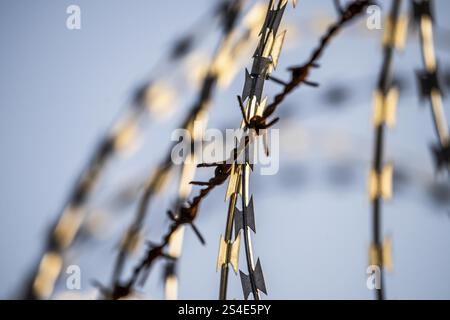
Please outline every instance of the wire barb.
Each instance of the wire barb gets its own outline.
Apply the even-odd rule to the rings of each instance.
[[[249,205],[245,206],[243,211],[241,211],[237,208],[234,210],[236,211],[235,218],[235,234],[239,234],[240,230],[245,230],[244,225],[243,217],[245,216],[247,220],[247,227],[249,227],[255,234],[256,232],[256,227],[254,214],[253,201],[253,197],[251,197],[250,200]]]
[[[241,283],[243,288],[244,294],[244,299],[247,300],[250,293],[254,292],[254,290],[258,290],[262,292],[267,295],[267,291],[263,274],[260,262],[260,260],[258,259],[254,270],[247,275],[241,271],[240,272]]]

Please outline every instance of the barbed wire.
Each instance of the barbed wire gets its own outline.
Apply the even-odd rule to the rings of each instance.
[[[443,100],[442,87],[440,83],[439,67],[434,48],[433,24],[435,23],[433,15],[433,0],[413,0],[413,15],[415,23],[419,27],[421,50],[424,69],[417,72],[417,76],[420,90],[420,94],[422,101],[429,100],[435,130],[439,141],[431,147],[435,159],[437,171],[446,170],[450,172],[450,142],[448,126],[443,107]]]
[[[169,233],[161,245],[151,249],[149,254],[154,257],[142,265],[132,276],[125,286],[121,284],[120,277],[127,255],[127,243],[133,243],[135,238],[139,235],[144,218],[148,215],[148,207],[152,197],[167,180],[168,173],[173,167],[173,162],[171,158],[171,152],[173,148],[170,148],[166,157],[149,180],[140,201],[137,213],[134,221],[126,233],[124,244],[121,248],[115,265],[111,290],[107,294],[114,299],[122,296],[124,286],[131,292],[136,282],[134,278],[139,276],[143,269],[149,269],[154,260],[165,255],[159,249],[164,249],[172,242],[174,247],[180,247],[181,227],[186,224],[190,224],[202,243],[204,242],[203,238],[197,228],[191,222],[191,217],[187,216],[180,210],[176,208],[169,214],[173,222]],[[219,79],[224,73],[229,72],[231,62],[236,60],[244,44],[250,41],[254,34],[252,22],[247,29],[233,44],[231,40],[235,28],[230,28],[232,20],[234,27],[244,0],[235,0],[230,3],[230,8],[227,12],[232,18],[227,19],[228,27],[223,30],[224,36],[208,71],[205,76],[202,87],[199,93],[198,101],[194,104],[181,127],[188,130],[197,138],[198,133],[193,132],[195,122],[200,121],[205,124],[213,93]],[[185,186],[185,171],[192,175],[192,168],[183,165],[179,188],[179,196],[176,207],[180,205],[189,194],[190,188]],[[174,264],[170,265],[166,274],[172,284],[176,284],[174,277]],[[173,248],[171,258],[173,264],[181,253],[179,248]],[[172,289],[166,287],[166,292],[175,292],[174,286]]]
[[[177,284],[176,263],[180,256],[185,226],[190,226],[202,244],[206,243],[195,223],[202,202],[218,186],[229,180],[226,196],[229,202],[224,236],[220,237],[219,254],[216,268],[221,270],[219,299],[227,299],[229,265],[237,273],[242,228],[247,269],[248,274],[239,271],[245,300],[251,292],[255,300],[260,300],[260,292],[268,294],[260,261],[254,262],[251,231],[256,232],[254,203],[250,190],[250,175],[253,169],[249,155],[250,146],[260,138],[265,138],[269,128],[277,122],[278,118],[270,119],[289,94],[302,85],[317,87],[318,83],[309,80],[312,69],[320,67],[318,62],[334,36],[349,22],[363,13],[365,8],[375,2],[356,0],[343,7],[339,0],[334,1],[338,17],[321,38],[318,45],[304,64],[288,68],[290,79],[286,81],[271,75],[278,62],[286,31],[278,32],[288,0],[270,0],[250,72],[246,69],[244,89],[237,101],[242,114],[241,127],[245,136],[238,140],[228,159],[222,162],[195,164],[195,157],[181,166],[177,197],[173,208],[167,212],[170,222],[169,228],[159,244],[149,243],[144,255],[133,269],[127,281],[122,282],[121,277],[130,253],[143,237],[142,232],[144,220],[148,215],[151,199],[163,189],[175,167],[171,157],[171,149],[146,183],[134,220],[124,235],[114,267],[110,289],[99,286],[105,297],[113,299],[123,298],[133,293],[137,286],[144,284],[153,265],[159,259],[167,260],[164,273],[167,298],[176,298]],[[393,166],[385,161],[386,129],[395,125],[395,112],[400,90],[393,82],[392,67],[395,50],[402,49],[406,35],[406,23],[400,16],[401,0],[393,0],[390,12],[386,21],[383,42],[383,60],[374,96],[374,149],[369,181],[369,196],[372,208],[372,241],[369,252],[370,264],[380,267],[380,288],[375,291],[377,299],[383,300],[386,295],[384,284],[384,269],[389,269],[392,264],[390,239],[382,240],[382,206],[384,201],[392,197],[393,181]],[[84,220],[80,212],[86,204],[108,160],[135,139],[137,119],[143,111],[143,90],[138,90],[133,103],[134,109],[119,121],[103,139],[85,171],[80,177],[64,211],[49,236],[47,248],[33,277],[27,298],[43,298],[50,295],[64,263],[64,251],[71,246]],[[433,121],[439,142],[432,147],[437,170],[450,169],[450,142],[447,124],[442,103],[443,97],[433,39],[433,29],[432,0],[413,0],[414,17],[420,29],[420,41],[424,70],[417,72],[422,100],[428,99],[431,106]],[[223,1],[224,7],[220,7],[223,36],[215,55],[204,77],[198,97],[182,124],[182,128],[187,129],[196,140],[201,140],[201,135],[192,128],[195,121],[207,122],[207,113],[221,73],[218,60],[229,54],[230,40],[236,29],[236,22],[245,0]],[[262,98],[264,85],[267,79],[283,87],[281,92],[276,95],[271,103],[267,105],[267,98]],[[175,61],[184,57],[193,45],[185,39],[174,46],[169,57]],[[192,181],[196,168],[215,168],[214,175],[206,182]],[[198,194],[188,201],[194,184],[201,187]],[[241,195],[241,211],[236,207]],[[248,38],[243,36],[240,40],[245,42]],[[245,162],[238,162],[242,156]],[[152,86],[150,82],[143,87]]]
[[[386,17],[385,24],[383,42],[383,59],[376,90],[374,94],[374,113],[373,117],[374,131],[374,148],[372,166],[369,177],[369,196],[372,206],[372,242],[369,253],[370,265],[379,267],[379,286],[376,287],[376,299],[383,300],[385,296],[384,275],[384,268],[390,269],[392,264],[391,260],[390,240],[382,241],[382,201],[392,198],[392,190],[393,168],[392,164],[384,165],[384,158],[385,132],[386,126],[393,127],[396,119],[395,115],[399,94],[399,88],[394,85],[392,81],[392,68],[394,53],[395,49],[402,49],[405,43],[407,26],[406,19],[400,19],[400,12],[402,0],[394,0],[391,5],[390,14]]]
[[[117,119],[115,123],[102,139],[92,155],[87,165],[83,170],[76,182],[60,215],[47,234],[46,246],[39,262],[25,286],[24,297],[28,299],[42,299],[47,298],[51,295],[64,263],[65,253],[72,245],[82,225],[87,213],[86,204],[109,160],[116,154],[130,145],[137,135],[137,124],[142,114],[146,113],[148,101],[147,93],[153,89],[157,90],[157,81],[151,79],[136,90],[131,102],[131,106]],[[203,33],[211,28],[205,28],[196,23],[192,29],[190,29],[173,44],[168,53],[162,56],[167,64],[175,64],[186,58],[196,45],[204,37],[196,37],[197,32]],[[214,6],[211,14],[211,18],[221,18],[224,28],[229,28],[229,22],[223,13],[227,8],[226,3],[230,0],[224,0]],[[157,74],[158,69],[166,64],[161,61],[151,73]],[[202,16],[199,23],[203,24],[208,21]]]
[[[251,230],[256,231],[254,213],[253,198],[250,197],[250,189],[249,185],[250,173],[249,145],[251,138],[245,135],[251,130],[266,129],[276,122],[276,119],[267,124],[262,115],[267,99],[262,98],[264,83],[277,64],[285,37],[286,31],[278,35],[278,31],[288,1],[279,0],[276,5],[274,0],[269,2],[266,18],[262,28],[260,40],[253,58],[253,63],[250,74],[246,69],[246,75],[242,97],[238,98],[243,118],[244,128],[244,139],[250,141],[245,143],[244,158],[244,164],[234,163],[237,172],[232,171],[232,175],[239,174],[240,185],[233,182],[238,180],[232,176],[228,187],[234,189],[233,193],[241,193],[241,212],[234,205],[235,243],[239,247],[240,231],[243,230],[244,245],[248,276],[240,270],[241,282],[245,300],[251,292],[255,300],[260,300],[259,291],[267,294],[265,283],[260,261],[254,264],[253,249],[251,241]],[[219,251],[218,266],[222,260],[227,264],[227,256],[231,243],[221,242]],[[232,258],[228,254],[228,259]]]
[[[173,259],[167,261],[164,270],[165,298],[171,300],[177,299],[178,284],[177,273],[176,271],[179,257],[181,256],[184,236],[184,226],[179,226],[176,232],[170,237],[168,245],[168,253]],[[194,178],[196,169],[197,157],[195,151],[186,162],[185,160],[182,165],[180,179],[178,185],[178,195],[175,208],[173,212],[178,212],[180,207],[186,202],[192,190],[192,186],[189,182]],[[249,24],[247,29],[241,41],[245,41],[250,39],[252,34],[255,34],[254,27],[258,25],[258,19],[256,18],[254,23]],[[203,132],[191,132],[192,140],[193,144],[203,139]],[[246,17],[251,17],[257,15],[254,13],[259,11],[260,5],[256,4],[250,11]],[[224,49],[225,53],[219,51],[216,60],[220,60],[226,53],[226,44],[230,43],[230,39],[226,39]],[[236,1],[234,5],[235,11],[240,10],[243,4],[242,1]],[[203,129],[207,127],[206,115],[201,120]],[[200,233],[194,227],[194,231],[201,237]],[[233,31],[230,27],[230,36]],[[235,25],[230,23],[229,26],[232,27]],[[229,19],[230,22],[237,19]],[[238,40],[238,45],[234,47],[240,47]]]
[[[244,139],[232,152],[228,161],[220,162],[222,163],[201,164],[197,167],[215,167],[215,172],[213,177],[207,182],[202,182],[194,181],[190,184],[203,186],[198,195],[188,202],[187,205],[180,206],[177,219],[170,211],[169,214],[173,221],[168,232],[163,238],[162,244],[150,247],[145,256],[136,267],[131,278],[123,285],[118,286],[116,292],[111,295],[115,298],[129,294],[137,279],[144,269],[148,270],[155,260],[160,257],[165,257],[163,250],[168,244],[170,238],[177,229],[182,225],[188,224],[192,226],[197,235],[201,238],[197,229],[193,224],[193,222],[197,216],[199,207],[201,203],[214,188],[224,183],[235,169],[233,163],[250,142],[249,139]],[[317,67],[316,62],[319,58],[332,37],[348,22],[362,13],[365,7],[372,3],[371,1],[355,1],[347,6],[337,22],[330,27],[322,38],[318,47],[313,53],[308,61],[300,67],[294,67],[289,69],[291,72],[291,79],[285,86],[284,91],[275,97],[275,101],[266,108],[262,116],[259,120],[251,122],[253,127],[257,129],[264,123],[261,123],[269,117],[289,93],[301,84],[316,85],[307,80],[310,68]],[[260,264],[257,263],[257,269],[259,269]],[[247,123],[247,129],[251,128]],[[233,199],[230,203],[234,203]]]
[[[249,189],[248,182],[250,172],[248,162],[248,144],[245,150],[245,161],[241,168],[241,188],[242,212],[236,209],[235,220],[235,236],[237,236],[236,242],[239,242],[239,231],[243,228],[245,249],[247,263],[248,275],[240,271],[241,282],[244,294],[246,300],[251,292],[255,300],[259,300],[259,290],[267,295],[267,291],[259,258],[254,267],[253,261],[250,231],[256,232],[253,198],[249,198]],[[247,108],[247,114],[245,114],[242,99],[240,103],[246,128],[254,129],[259,136],[259,129],[266,129],[277,122],[278,118],[266,123],[287,94],[295,87],[291,79],[290,83],[285,84],[285,89],[282,94],[275,97],[275,102],[265,108],[265,103],[261,100],[262,86],[254,82],[250,88],[261,88],[260,93],[256,90],[250,91],[248,95],[244,86],[243,97],[256,97],[256,106],[252,105],[252,101],[250,99]],[[322,38],[319,50],[314,51],[310,59],[306,66],[313,66],[319,57],[331,38],[339,29],[336,24],[328,29],[328,33]],[[362,11],[362,7],[357,7],[362,4],[355,2],[350,5],[345,9],[337,10],[340,15],[339,25],[343,25],[358,12]],[[254,74],[252,71],[252,77],[256,76],[271,79],[280,85],[284,82],[269,75],[271,70],[265,69],[262,74]],[[272,57],[272,61],[275,65],[279,55],[279,51],[274,56],[270,53]],[[302,82],[316,87],[316,84],[308,81],[305,76]],[[262,57],[267,48],[262,44],[260,53]],[[258,56],[256,54],[254,66],[261,64],[256,60]],[[246,118],[251,116],[253,111],[253,117],[249,120]],[[270,28],[266,27],[267,32],[270,34]],[[290,69],[293,73],[299,70],[294,69]],[[307,67],[305,72],[308,73],[310,67]],[[281,50],[280,44],[277,49]],[[273,32],[276,34],[276,28]],[[238,187],[236,192],[240,191]],[[229,181],[233,181],[232,177]],[[280,13],[273,13],[276,15]]]
[[[281,92],[275,96],[274,101],[267,106],[263,113],[263,118],[267,119],[271,115],[275,112],[277,108],[292,91],[302,85],[317,86],[317,83],[309,81],[308,77],[311,69],[319,67],[317,62],[320,57],[329,44],[331,39],[335,35],[350,21],[361,14],[367,6],[373,3],[373,1],[354,1],[345,8],[344,13],[337,22],[333,23],[322,38],[318,46],[310,57],[307,62],[300,66],[296,66],[288,68],[291,74],[291,78],[288,82],[279,80],[282,84],[283,88]],[[206,182],[192,181],[191,184],[205,187],[199,191],[197,195],[191,199],[183,210],[195,212],[198,211],[200,205],[213,189],[223,184],[230,176],[232,169],[232,165],[236,159],[240,156],[245,147],[248,142],[242,141],[239,146],[233,149],[228,159],[222,162],[205,164],[198,164],[199,168],[215,167],[214,175]]]

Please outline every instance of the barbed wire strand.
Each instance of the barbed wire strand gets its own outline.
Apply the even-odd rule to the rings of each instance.
[[[197,216],[200,204],[209,194],[214,188],[224,183],[230,176],[234,168],[233,163],[246,147],[249,143],[249,139],[240,142],[239,146],[233,149],[228,160],[220,163],[201,164],[197,167],[215,167],[214,176],[207,182],[200,182],[194,181],[190,184],[198,185],[203,187],[195,197],[185,205],[179,208],[179,216],[175,217],[172,212],[168,212],[172,222],[160,245],[150,245],[144,257],[133,269],[131,277],[123,284],[119,284],[110,294],[113,299],[117,299],[128,295],[141,276],[144,282],[147,275],[142,275],[144,271],[148,271],[153,264],[157,259],[162,257],[172,259],[164,251],[170,240],[170,238],[179,227],[187,224],[191,225],[199,237],[201,237],[193,222]],[[302,66],[289,68],[291,75],[291,80],[284,83],[285,85],[281,93],[276,96],[274,100],[264,111],[262,121],[268,118],[277,108],[289,93],[302,84],[316,86],[316,84],[307,80],[311,68],[318,67],[317,62],[333,36],[336,35],[341,28],[354,18],[360,15],[368,5],[372,4],[372,1],[366,0],[355,1],[348,5],[337,22],[330,26],[326,33],[321,39],[319,46],[314,50],[309,60]],[[253,127],[257,125],[262,123],[253,123]]]
[[[320,57],[334,35],[348,22],[357,16],[363,13],[364,9],[372,3],[371,1],[355,1],[347,6],[340,16],[337,22],[330,26],[326,33],[321,39],[319,46],[313,52],[309,60],[303,66],[290,68],[291,74],[291,80],[288,82],[281,82],[284,87],[283,91],[275,97],[275,100],[264,110],[263,117],[265,119],[272,114],[290,92],[301,84],[316,86],[316,84],[307,80],[310,69],[317,66],[316,62]],[[233,222],[235,214],[235,205],[239,182],[234,178],[235,186],[231,188],[231,193],[225,235],[225,239],[221,241],[221,249],[226,258],[221,258],[220,252],[218,264],[221,268],[221,283],[219,295],[219,299],[226,299],[227,284],[228,276],[228,266],[231,262],[235,268],[236,261],[229,261],[233,256],[235,260],[236,254],[231,254],[235,245],[239,246],[239,238],[236,237],[235,243],[231,243],[231,237]],[[241,177],[239,170],[235,171],[229,160],[223,163],[199,165],[202,167],[216,167],[215,174],[208,182],[191,182],[197,185],[206,186],[192,201],[188,210],[197,211],[201,202],[211,191],[215,187],[222,184],[232,172]],[[241,143],[239,147],[234,149],[229,159],[235,159],[247,145],[246,140],[243,144]],[[226,250],[222,250],[222,245],[225,240],[226,244]]]
[[[172,300],[177,299],[178,286],[177,271],[176,273],[179,257],[181,256],[184,237],[184,226],[180,226],[170,239],[168,246],[168,253],[173,259],[168,260],[164,268],[165,299]],[[180,180],[178,186],[178,197],[176,201],[176,206],[173,212],[178,212],[180,207],[186,202],[192,190],[192,186],[190,183],[194,178],[198,161],[198,156],[195,151],[190,157],[189,161],[185,161],[182,165]],[[255,32],[254,30],[254,25],[249,24],[246,31],[240,41],[237,42],[236,48],[240,47],[241,43],[250,39]],[[230,33],[224,43],[223,47],[216,56],[216,61],[226,50],[227,44],[231,43],[232,33]],[[196,141],[201,141],[203,136],[203,132],[193,132],[192,135],[194,146]],[[252,7],[244,20],[249,17],[254,15],[254,12],[258,10],[259,5],[258,3]],[[236,11],[241,9],[244,1],[236,1],[234,5]],[[206,119],[202,119],[202,127],[203,129],[207,127],[207,123]],[[200,119],[195,120],[200,122]]]
[[[443,106],[443,99],[442,88],[440,84],[438,62],[435,54],[433,24],[434,24],[433,9],[433,0],[414,0],[412,3],[415,22],[419,27],[421,50],[424,69],[417,72],[418,81],[422,100],[428,99],[431,106],[431,111],[433,122],[438,139],[438,143],[432,146],[432,151],[435,157],[437,170],[440,171],[447,169],[450,173],[450,143],[448,126]]]
[[[286,31],[282,32],[280,37],[277,33],[288,1],[283,1],[279,0],[275,6],[275,2],[270,0],[265,22],[262,28],[260,41],[253,57],[253,63],[250,74],[246,70],[246,80],[244,86],[242,97],[239,102],[242,109],[245,126],[243,139],[251,139],[245,135],[248,134],[250,127],[260,110],[264,109],[264,103],[262,98],[264,83],[273,69],[275,68],[280,54]],[[250,167],[249,150],[250,144],[246,143],[244,154],[244,163],[239,165],[235,162],[240,168],[241,196],[241,211],[235,213],[235,236],[239,238],[241,229],[243,233],[245,254],[247,265],[248,276],[240,270],[241,283],[244,293],[244,299],[247,299],[250,291],[256,301],[260,299],[259,290],[267,294],[262,269],[258,259],[258,261],[255,268],[253,253],[253,248],[251,240],[251,230],[255,231],[253,202],[250,198],[250,174],[249,165]],[[243,105],[247,100],[247,106]],[[257,125],[255,121],[255,130]]]
[[[114,267],[112,282],[112,288],[110,291],[104,290],[108,296],[114,299],[121,297],[123,290],[123,286],[120,279],[125,263],[128,257],[128,247],[136,242],[135,238],[139,237],[145,217],[148,216],[150,201],[155,194],[160,191],[162,187],[167,181],[168,175],[174,166],[171,156],[173,147],[169,149],[166,157],[149,179],[139,203],[137,213],[134,220],[126,233],[123,244],[120,248]],[[201,120],[205,123],[207,113],[211,104],[211,99],[216,87],[221,72],[225,72],[223,64],[223,57],[222,53],[227,47],[234,30],[236,21],[241,10],[243,0],[233,0],[229,2],[229,6],[225,13],[227,14],[226,23],[223,29],[223,36],[210,67],[203,80],[202,88],[199,93],[198,99],[193,106],[182,124],[182,128],[192,131],[195,122]],[[167,243],[161,246],[161,250],[165,248],[183,223],[177,223],[171,232],[167,234]],[[132,288],[137,280],[128,281],[128,293],[131,293]],[[248,41],[248,33],[238,41],[238,42]],[[171,218],[178,220],[177,209]],[[136,278],[140,272],[139,271],[135,273]],[[170,257],[173,262],[176,257]],[[138,270],[143,270],[143,266]],[[168,276],[173,274],[171,271]],[[197,231],[195,227],[193,231]]]
[[[390,266],[390,252],[388,242],[382,240],[382,201],[389,199],[392,195],[392,176],[393,168],[391,164],[385,165],[383,159],[385,140],[385,134],[386,126],[393,127],[395,124],[395,115],[399,92],[397,87],[393,86],[392,79],[392,69],[394,50],[403,48],[406,37],[406,26],[403,20],[400,19],[400,12],[402,0],[392,0],[390,12],[386,19],[385,24],[383,42],[383,59],[376,90],[374,94],[374,114],[373,118],[374,130],[374,148],[372,166],[369,177],[369,196],[372,206],[372,242],[369,253],[370,265],[379,267],[379,282],[375,292],[377,300],[382,300],[385,298],[384,275],[383,269]]]
[[[344,10],[343,14],[338,21],[332,24],[321,39],[319,45],[313,52],[307,62],[302,65],[288,68],[291,74],[291,80],[282,82],[283,89],[278,93],[270,104],[264,110],[262,118],[266,119],[273,114],[289,94],[295,89],[302,85],[318,87],[317,83],[308,80],[311,69],[320,67],[317,63],[324,51],[328,46],[332,38],[349,22],[358,16],[361,15],[366,7],[374,2],[370,0],[356,0],[348,5]],[[209,194],[214,188],[221,185],[229,178],[232,171],[232,165],[235,159],[242,153],[247,142],[243,142],[230,153],[230,157],[225,161],[216,163],[200,164],[197,166],[202,168],[215,167],[214,175],[206,182],[193,181],[191,184],[205,187],[198,192],[198,194],[189,202],[189,206],[183,209],[194,212],[197,211],[201,203]]]
[[[76,182],[57,221],[51,226],[47,235],[46,246],[38,264],[33,271],[25,286],[24,297],[28,299],[44,299],[50,297],[53,292],[55,284],[58,279],[65,260],[65,253],[72,245],[82,225],[87,213],[86,205],[101,175],[110,159],[117,153],[129,146],[136,137],[138,120],[146,110],[145,94],[157,82],[150,80],[136,91],[131,104],[124,114],[118,117],[94,151],[87,165],[83,170]],[[194,24],[185,35],[178,39],[169,50],[168,54],[163,55],[167,64],[175,64],[186,58],[189,53],[194,49],[194,45],[203,37],[196,38],[195,33],[203,33],[210,28],[205,28],[201,25],[208,21],[203,15],[199,22]],[[221,1],[212,11],[212,19],[220,14],[225,2]],[[156,74],[158,69],[166,63],[159,62],[151,73]]]

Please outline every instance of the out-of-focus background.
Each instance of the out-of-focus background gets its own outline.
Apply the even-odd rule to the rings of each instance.
[[[201,23],[214,1],[82,0],[0,0],[0,143],[2,150],[0,166],[0,298],[9,298],[16,295],[39,258],[48,229],[57,217],[74,182],[103,133],[127,106],[136,88],[149,77],[175,38],[199,21],[205,37],[199,50],[184,64],[165,67],[159,74],[173,73],[171,80],[181,92],[164,114],[154,112],[146,116],[136,152],[122,154],[109,164],[88,206],[92,221],[102,225],[95,236],[73,250],[68,262],[81,266],[83,289],[75,294],[88,298],[92,293],[94,279],[108,285],[120,238],[136,209],[137,196],[123,194],[140,186],[167,150],[170,136],[194,100],[196,87],[192,85],[193,69],[188,66],[210,54],[218,39],[217,26]],[[312,72],[310,79],[321,83],[320,89],[303,87],[290,96],[278,111],[281,146],[279,174],[272,176],[253,175],[251,187],[255,203],[257,232],[253,239],[255,256],[261,260],[270,299],[373,299],[374,293],[366,288],[368,250],[371,240],[371,211],[366,188],[373,143],[372,96],[381,61],[381,30],[367,30],[364,16],[338,36],[320,61],[321,68]],[[435,139],[428,103],[419,103],[415,74],[422,66],[417,32],[411,30],[404,52],[395,56],[395,78],[401,89],[397,127],[387,132],[386,158],[395,164],[394,198],[383,206],[383,234],[392,237],[394,270],[385,277],[387,299],[450,299],[450,188],[447,177],[437,177],[429,147]],[[198,223],[208,245],[201,246],[191,229],[187,227],[183,254],[179,266],[179,297],[187,299],[217,299],[220,275],[215,271],[219,236],[223,233],[226,219],[225,185],[216,190],[202,205]],[[286,13],[287,40],[275,76],[287,79],[286,67],[303,63],[336,13],[331,1],[300,0],[295,11],[290,4]],[[237,128],[241,116],[234,97],[242,91],[244,70],[242,65],[232,84],[216,93],[210,117],[210,128]],[[449,88],[450,23],[447,17],[450,5],[447,0],[436,0],[436,47],[445,87]],[[165,212],[175,199],[172,195],[158,197],[152,204],[145,226],[145,237],[157,243],[168,224]],[[142,292],[149,298],[163,298],[162,264],[158,262]],[[81,7],[81,30],[68,30],[66,9],[71,3]],[[229,298],[242,299],[240,278],[230,275]],[[270,82],[265,92],[270,98],[281,88]],[[206,179],[212,172],[202,168],[197,179]],[[60,282],[55,297],[68,294]],[[378,1],[384,10],[390,8],[390,1]],[[410,2],[404,1],[402,11],[409,14]],[[252,63],[249,55],[246,66]]]

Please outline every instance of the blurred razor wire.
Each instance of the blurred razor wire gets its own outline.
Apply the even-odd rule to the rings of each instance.
[[[252,293],[254,300],[260,300],[260,292],[268,294],[260,261],[254,262],[251,232],[256,233],[254,200],[250,188],[250,175],[254,168],[249,157],[251,146],[259,142],[265,145],[268,130],[278,119],[269,120],[288,95],[301,85],[317,87],[318,83],[309,80],[310,71],[319,67],[318,61],[336,34],[349,22],[363,14],[372,1],[346,1],[332,0],[338,17],[326,31],[305,64],[288,68],[291,79],[287,81],[271,75],[278,63],[286,32],[277,33],[289,0],[268,0],[268,5],[257,4],[249,10],[240,28],[240,14],[245,11],[246,0],[222,0],[183,36],[179,38],[152,71],[152,77],[136,90],[129,107],[118,118],[102,139],[74,186],[59,217],[47,234],[46,247],[26,286],[23,297],[29,299],[45,299],[51,296],[72,247],[88,238],[98,219],[88,220],[90,199],[108,164],[114,156],[129,147],[137,137],[143,114],[160,110],[157,106],[167,102],[176,91],[166,86],[161,79],[175,72],[174,66],[187,58],[211,29],[204,27],[213,21],[219,21],[221,33],[213,58],[201,76],[201,85],[196,98],[180,127],[189,132],[195,143],[202,140],[217,89],[229,84],[259,37],[257,48],[252,54],[253,62],[250,72],[246,69],[244,87],[237,104],[242,113],[241,128],[249,135],[238,141],[230,157],[233,162],[205,163],[198,165],[195,152],[180,165],[175,165],[171,157],[172,147],[148,177],[147,172],[125,186],[119,186],[106,206],[114,207],[124,201],[133,201],[138,198],[138,206],[131,224],[124,231],[113,266],[112,282],[105,286],[97,284],[106,299],[130,298],[144,284],[155,262],[161,260],[165,262],[163,275],[165,299],[178,298],[178,281],[177,268],[182,251],[185,227],[191,228],[202,244],[204,239],[195,222],[200,210],[200,205],[213,189],[229,180],[225,198],[229,201],[224,236],[220,237],[217,268],[220,272],[219,299],[227,299],[229,265],[237,274],[242,229],[243,235],[247,273],[239,272],[245,300]],[[448,184],[439,184],[425,173],[407,163],[409,170],[393,170],[393,165],[385,161],[387,148],[386,129],[395,125],[399,93],[408,90],[410,83],[403,73],[393,73],[394,51],[403,49],[407,36],[407,20],[401,13],[402,0],[392,0],[390,11],[385,20],[382,48],[383,58],[374,93],[374,141],[369,178],[369,198],[372,209],[372,240],[369,250],[369,263],[380,268],[381,286],[375,291],[377,300],[386,299],[384,271],[392,269],[392,242],[390,238],[383,239],[382,202],[391,198],[397,182],[392,180],[422,175],[417,181],[426,187],[429,198],[435,204],[448,205],[449,189]],[[431,149],[438,173],[450,169],[450,143],[447,123],[443,108],[443,87],[450,87],[450,68],[440,74],[436,56],[433,33],[434,21],[432,0],[412,0],[414,21],[418,27],[424,70],[417,72],[421,101],[428,100],[438,141]],[[144,226],[152,201],[171,181],[177,184],[177,195],[174,204],[168,212],[169,226],[159,243],[148,242],[142,257],[136,264],[132,264],[131,253],[140,248],[144,240]],[[340,80],[339,84],[332,84],[323,90],[319,101],[341,112],[340,106],[346,106],[361,82]],[[263,89],[268,80],[282,88],[270,104],[263,96]],[[214,175],[206,182],[193,181],[198,167],[215,167]],[[349,172],[345,163],[337,163],[331,169],[340,182]],[[315,107],[309,113],[315,115],[331,110]],[[196,196],[192,195],[192,185],[202,187]],[[200,131],[194,127],[194,121],[202,124]],[[354,160],[359,162],[360,153],[356,151]],[[237,157],[244,157],[244,164],[237,162]],[[439,40],[436,48],[446,49]],[[289,130],[288,124],[281,122],[280,126]],[[130,266],[131,274],[123,277]],[[239,194],[241,198],[240,211],[238,207]],[[106,209],[105,218],[112,210]]]
[[[215,4],[212,9],[188,30],[185,35],[176,40],[167,53],[161,57],[161,62],[157,63],[149,80],[136,90],[128,108],[118,118],[101,140],[84,169],[75,183],[63,208],[60,215],[48,231],[45,248],[38,263],[27,280],[21,295],[28,299],[45,299],[51,296],[65,262],[65,253],[71,248],[86,217],[89,199],[106,166],[114,155],[121,152],[132,144],[138,134],[138,127],[141,117],[166,99],[168,95],[173,94],[158,79],[158,75],[162,70],[167,77],[167,72],[173,72],[177,68],[165,68],[164,66],[172,66],[184,60],[201,41],[205,32],[210,32],[213,28],[206,28],[211,22],[219,19],[226,29],[229,23],[224,12],[228,10],[230,1],[224,0]]]
[[[385,21],[383,44],[383,60],[376,90],[374,94],[374,105],[373,124],[375,128],[374,150],[373,155],[372,166],[369,177],[369,198],[372,204],[372,243],[369,250],[370,266],[378,266],[380,271],[379,278],[379,284],[375,290],[377,299],[382,301],[385,297],[385,290],[383,273],[384,269],[392,269],[391,249],[391,243],[390,239],[382,240],[382,230],[381,215],[382,201],[390,199],[392,194],[393,164],[384,164],[385,132],[386,126],[392,127],[395,126],[396,116],[396,111],[399,94],[399,88],[394,85],[392,79],[392,68],[395,49],[403,49],[406,40],[407,22],[406,18],[400,16],[401,4],[402,0],[393,0],[391,4],[391,9]]]
[[[168,182],[168,173],[175,169],[171,156],[173,145],[168,151],[165,158],[148,179],[133,222],[127,231],[114,267],[112,283],[112,289],[103,289],[107,298],[118,299],[133,293],[136,284],[141,276],[144,282],[154,261],[160,257],[169,257],[170,263],[166,266],[165,279],[165,288],[166,298],[171,299],[176,298],[177,287],[176,268],[176,260],[181,255],[182,241],[184,231],[183,224],[191,224],[195,233],[202,239],[197,229],[192,223],[193,217],[186,217],[179,208],[190,194],[190,182],[195,172],[195,155],[185,161],[180,170],[181,174],[178,185],[178,198],[176,202],[176,208],[169,215],[172,221],[169,233],[165,236],[161,245],[151,245],[147,252],[145,257],[134,270],[128,281],[121,280],[121,274],[127,260],[129,248],[141,235],[141,231],[144,218],[148,215],[150,202],[163,185]],[[208,70],[205,74],[197,99],[180,127],[189,131],[194,140],[202,139],[202,132],[196,132],[194,125],[197,121],[202,124],[202,128],[206,126],[208,113],[212,103],[212,99],[218,84],[225,78],[230,78],[230,73],[234,74],[234,64],[240,61],[240,56],[246,53],[248,45],[254,40],[257,34],[255,30],[260,24],[261,6],[257,5],[251,9],[244,21],[244,30],[239,34],[236,27],[237,21],[243,5],[244,1],[236,0],[230,2],[224,21],[228,21],[223,28],[223,37]],[[168,253],[163,252],[168,247]]]

